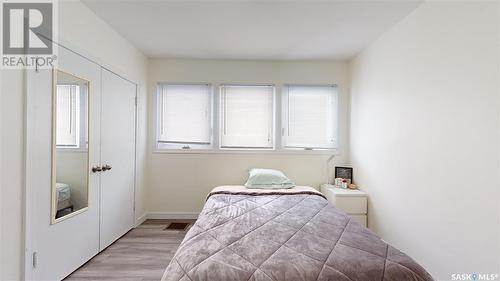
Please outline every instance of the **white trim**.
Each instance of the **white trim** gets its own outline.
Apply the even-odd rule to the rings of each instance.
[[[289,155],[341,155],[337,149],[317,149],[313,150],[297,149],[282,149],[276,150],[268,149],[270,150],[254,149],[242,149],[238,150],[232,149],[190,149],[171,149],[167,150],[153,150],[152,153],[155,154],[266,154]]]
[[[134,128],[134,184],[133,191],[134,189],[133,210],[133,219],[134,217],[132,228],[136,226],[137,210],[137,195],[139,182],[138,171],[138,149],[139,123],[138,118],[139,120],[138,98],[139,94],[139,84],[135,84],[134,110],[135,118],[134,116],[135,121]],[[102,85],[102,78],[101,80],[101,87]],[[101,98],[102,96],[102,90],[101,92]],[[102,110],[102,103],[101,108]],[[102,68],[101,71],[102,74]]]
[[[197,219],[199,215],[199,212],[151,212],[146,215],[147,219]]]
[[[176,220],[174,219],[182,220],[182,219],[186,220],[197,219],[199,215],[199,212],[151,212],[149,213],[145,212],[139,217],[135,220],[135,223],[134,228],[138,227],[140,225],[146,221],[148,219],[159,219]]]
[[[142,224],[148,217],[147,218],[147,213],[142,214],[140,217],[139,216],[136,220],[135,218],[134,227],[135,228]]]

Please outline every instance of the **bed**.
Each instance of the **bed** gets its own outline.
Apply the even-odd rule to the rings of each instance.
[[[65,183],[58,183],[60,182],[56,183],[56,193],[57,211],[61,211],[68,208],[72,208],[71,195],[71,189],[69,185]]]
[[[422,281],[433,280],[426,270],[405,254],[386,243],[373,232],[353,221],[346,215],[329,204],[322,194],[310,187],[298,186],[291,189],[260,190],[248,189],[243,186],[222,186],[212,190],[198,219],[188,232],[164,273],[162,280],[167,281],[209,280],[220,281],[289,281],[300,280],[304,281],[349,280],[393,280],[398,281],[413,280]]]

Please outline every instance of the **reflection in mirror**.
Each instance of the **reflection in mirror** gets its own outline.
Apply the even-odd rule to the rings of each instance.
[[[89,182],[89,113],[89,81],[59,70],[54,70],[53,115],[52,182],[52,223],[77,214],[86,210],[88,206]]]

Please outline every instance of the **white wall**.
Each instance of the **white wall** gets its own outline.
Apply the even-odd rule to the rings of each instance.
[[[0,262],[0,280],[21,280],[21,262],[23,251],[22,215],[23,161],[24,157],[23,153],[24,99],[24,80],[22,71],[2,70],[1,101],[1,174],[1,191],[0,195],[1,207],[0,221],[1,225]],[[144,174],[146,151],[146,105],[146,94],[147,60],[145,56],[119,35],[113,29],[100,19],[91,11],[78,1],[59,1],[59,40],[65,45],[91,58],[124,76],[139,83],[138,148],[138,196],[137,217],[143,213],[141,204],[145,182]]]
[[[226,184],[241,184],[245,181],[248,169],[254,167],[266,167],[280,169],[298,184],[315,186],[324,183],[326,178],[326,161],[329,155],[288,155],[266,154],[163,154],[150,152],[147,195],[145,203],[147,211],[154,213],[195,213],[201,210],[206,195],[214,186]],[[196,60],[151,59],[149,66],[149,73],[150,118],[154,118],[153,113],[153,100],[158,82],[209,82],[215,85],[222,83],[273,83],[277,86],[287,83],[301,83],[316,84],[335,83],[339,85],[340,101],[340,154],[336,159],[337,164],[347,160],[347,129],[348,101],[348,64],[344,62],[315,61],[291,62],[269,61]],[[154,138],[154,127],[150,126],[150,149],[152,150]]]
[[[381,37],[355,59],[352,66],[351,143],[351,156],[357,183],[369,193],[369,226],[390,243],[408,253],[440,280],[451,280],[451,273],[499,273],[499,267],[499,106],[499,69],[498,11],[496,2],[466,2],[444,1],[440,2],[426,2],[396,26]]]
[[[23,178],[23,119],[24,95],[22,86],[24,80],[22,71],[14,70],[1,70],[2,82],[1,86],[0,115],[0,132],[1,136],[0,145],[0,165],[1,169],[0,186],[0,266],[0,280],[20,280],[20,268],[22,256],[22,211],[21,206]]]

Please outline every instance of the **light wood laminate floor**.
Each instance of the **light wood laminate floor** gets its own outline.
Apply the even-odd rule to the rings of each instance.
[[[190,220],[147,220],[138,227],[133,229],[70,275],[64,280],[73,281],[87,281],[91,280],[96,281],[107,280],[120,281],[156,281],[160,280],[166,267],[175,253],[185,234],[194,221]],[[189,222],[191,224],[186,231],[172,230],[165,230],[166,226],[171,222]]]

